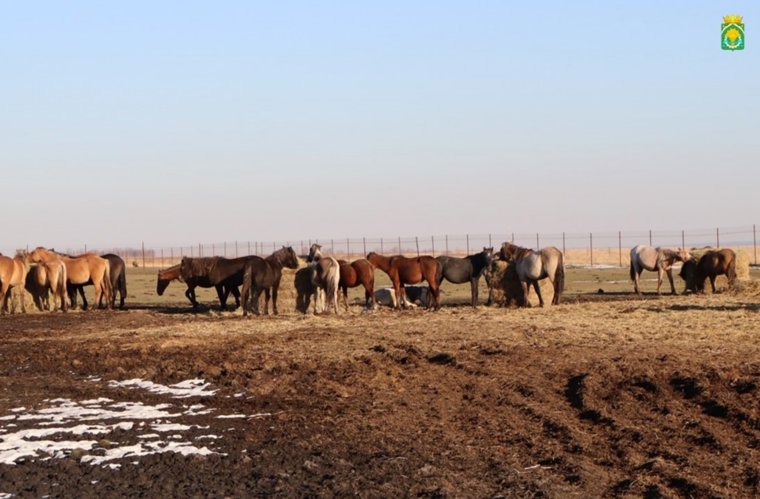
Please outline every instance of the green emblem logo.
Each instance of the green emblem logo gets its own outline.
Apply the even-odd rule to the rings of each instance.
[[[744,25],[742,22],[742,16],[734,15],[723,16],[723,23],[721,26],[722,30],[721,35],[721,48],[724,50],[729,50],[733,51],[738,50],[743,50],[745,47],[745,38]]]

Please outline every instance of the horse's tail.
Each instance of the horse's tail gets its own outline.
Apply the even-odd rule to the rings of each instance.
[[[123,300],[127,295],[126,269],[122,265],[121,271],[118,277],[118,283],[120,295],[120,299]]]
[[[728,267],[728,273],[727,277],[729,282],[729,285],[733,285],[735,281],[737,276],[736,271],[736,255],[732,253],[731,258]]]
[[[112,305],[113,288],[113,284],[111,280],[110,266],[110,262],[108,259],[104,259],[105,261],[105,266],[103,278],[102,287],[106,293],[105,299],[107,300],[107,306],[109,309]]]
[[[58,283],[55,284],[58,290],[56,294],[60,297],[61,301],[61,309],[65,312],[68,308],[68,299],[69,301],[67,284],[68,280],[67,272],[67,268],[64,262],[59,261]]]
[[[635,282],[636,274],[636,272],[634,266],[633,258],[631,258],[630,265],[629,273],[631,281]]]
[[[557,289],[560,293],[564,292],[565,275],[564,260],[564,256],[560,251],[559,256],[558,265],[555,274],[555,282]]]

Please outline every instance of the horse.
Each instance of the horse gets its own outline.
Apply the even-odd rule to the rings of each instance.
[[[259,257],[248,256],[232,259],[216,256],[214,257],[201,257],[197,258],[183,257],[180,266],[180,274],[183,280],[188,283],[198,278],[201,287],[216,287],[222,310],[226,310],[226,302],[229,292],[233,293],[236,303],[236,307],[240,307],[240,292],[238,288],[243,284],[245,267],[249,260]],[[197,301],[193,306],[197,309]],[[211,285],[203,286],[207,282]]]
[[[35,264],[30,266],[30,269],[26,277],[25,288],[30,294],[36,307],[40,311],[49,310],[49,285],[47,272],[45,268],[42,264]]]
[[[640,276],[643,270],[654,271],[658,272],[657,294],[661,295],[661,287],[663,278],[663,274],[667,274],[668,279],[670,283],[672,294],[676,294],[672,272],[672,265],[677,261],[684,262],[688,261],[691,257],[688,252],[680,248],[676,251],[659,247],[655,248],[644,245],[638,245],[631,249],[630,256],[630,277],[634,284],[634,289],[637,294],[641,295],[640,286]]]
[[[19,251],[13,259],[0,255],[0,313],[4,314],[8,312],[8,294],[16,289],[21,291],[21,308],[23,313],[26,313],[24,290],[26,282],[26,278],[30,265],[25,252]],[[15,314],[15,304],[13,310]]]
[[[314,267],[310,265],[310,266],[297,270],[294,277],[294,286],[296,290],[296,310],[307,315],[312,295],[316,292],[316,288],[313,282],[313,275],[316,271]]]
[[[696,271],[696,287],[699,292],[704,292],[704,284],[706,279],[709,278],[713,294],[716,293],[715,280],[718,275],[726,275],[728,280],[729,286],[733,286],[736,278],[736,255],[733,250],[726,248],[719,250],[711,250],[705,253],[698,261]]]
[[[201,305],[197,302],[195,290],[196,287],[209,288],[213,287],[216,288],[221,304],[222,300],[226,301],[230,291],[223,286],[216,286],[206,278],[191,278],[187,281],[183,281],[180,275],[180,263],[169,268],[158,271],[157,284],[156,290],[158,295],[162,296],[165,290],[173,280],[178,280],[186,283],[187,287],[185,294],[195,310]]]
[[[61,259],[51,259],[50,261],[31,264],[29,274],[28,272],[25,286],[27,291],[32,295],[34,303],[40,311],[45,310],[53,311],[56,307],[56,303],[60,303],[61,310],[65,313],[68,309],[67,276],[66,267]],[[49,299],[49,291],[53,296],[52,305]],[[30,255],[26,258],[31,262]]]
[[[374,304],[374,268],[370,262],[365,259],[358,259],[350,263],[345,260],[338,260],[340,272],[339,287],[342,291],[343,299],[346,310],[349,310],[347,295],[348,288],[353,288],[363,284],[365,291],[365,308],[370,309]]]
[[[119,308],[124,309],[127,292],[126,281],[126,265],[123,259],[117,255],[113,254],[105,254],[101,257],[108,260],[110,264],[110,276],[112,292],[110,307],[115,309],[116,291],[118,290],[120,297],[120,303]],[[83,308],[86,309],[88,305],[84,291],[84,286],[93,283],[89,281],[82,285],[70,285],[67,290],[71,298],[72,307],[76,308],[77,299],[76,294],[78,290],[83,302]],[[103,295],[97,305],[102,308],[102,301]]]
[[[66,268],[67,285],[86,285],[90,282],[95,286],[96,302],[100,303],[105,294],[106,306],[111,309],[111,301],[112,291],[110,275],[110,265],[109,261],[93,253],[87,253],[74,257],[60,254],[42,247],[37,247],[29,256],[29,260],[34,263],[45,263],[49,265],[55,265],[56,260],[62,261]]]
[[[426,280],[434,300],[428,300],[427,308],[434,306],[436,311],[440,309],[440,296],[439,277],[442,272],[440,262],[431,256],[423,256],[410,258],[399,255],[389,257],[370,252],[367,256],[367,260],[374,266],[384,271],[390,278],[393,284],[396,300],[396,310],[404,301],[404,284],[416,284]]]
[[[321,246],[317,244],[311,244],[310,251],[307,260],[312,266],[314,270],[312,274],[312,282],[316,289],[314,295],[314,312],[318,314],[318,308],[320,301],[320,292],[323,291],[326,296],[327,306],[323,304],[323,308],[330,308],[330,304],[337,315],[339,313],[338,306],[338,293],[340,285],[340,266],[336,258],[323,256],[321,253]]]
[[[298,258],[293,248],[284,246],[265,258],[254,256],[248,257],[244,267],[242,290],[243,315],[247,316],[251,308],[256,315],[260,315],[259,306],[259,300],[262,290],[265,294],[265,301],[264,314],[268,315],[269,302],[271,293],[273,313],[278,315],[277,302],[278,291],[282,275],[282,268],[297,269],[299,265]]]
[[[525,306],[530,306],[528,300],[529,287],[532,284],[538,296],[540,306],[545,306],[540,290],[539,281],[548,277],[553,284],[554,294],[551,304],[558,305],[564,288],[564,258],[562,252],[557,247],[546,247],[537,251],[515,245],[509,242],[503,242],[500,251],[500,258],[508,262],[514,262],[516,272],[522,288]]]
[[[493,259],[493,248],[487,248],[485,246],[481,252],[461,258],[446,256],[440,256],[436,257],[441,266],[442,270],[438,283],[440,285],[444,279],[454,284],[460,284],[468,282],[471,284],[471,300],[473,308],[477,307],[480,276],[481,277]]]

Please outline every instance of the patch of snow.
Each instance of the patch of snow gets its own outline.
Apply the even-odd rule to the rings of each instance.
[[[242,418],[246,418],[246,416],[242,414],[230,414],[228,415],[220,415],[215,418],[220,419],[225,419]]]
[[[144,380],[138,378],[122,381],[110,381],[108,386],[113,387],[141,388],[155,394],[166,394],[170,395],[174,398],[207,397],[215,394],[218,390],[207,390],[210,384],[201,379],[189,379],[176,384],[167,386]]]

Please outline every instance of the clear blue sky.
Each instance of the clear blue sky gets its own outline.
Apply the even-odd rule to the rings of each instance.
[[[176,245],[211,241],[420,234],[698,228],[760,223],[760,7],[756,1],[518,2],[259,2],[246,1],[74,2],[4,2],[0,8],[0,188],[4,206],[2,248],[28,245],[71,246]],[[721,16],[734,13],[745,16],[748,49],[733,54],[719,50]]]

